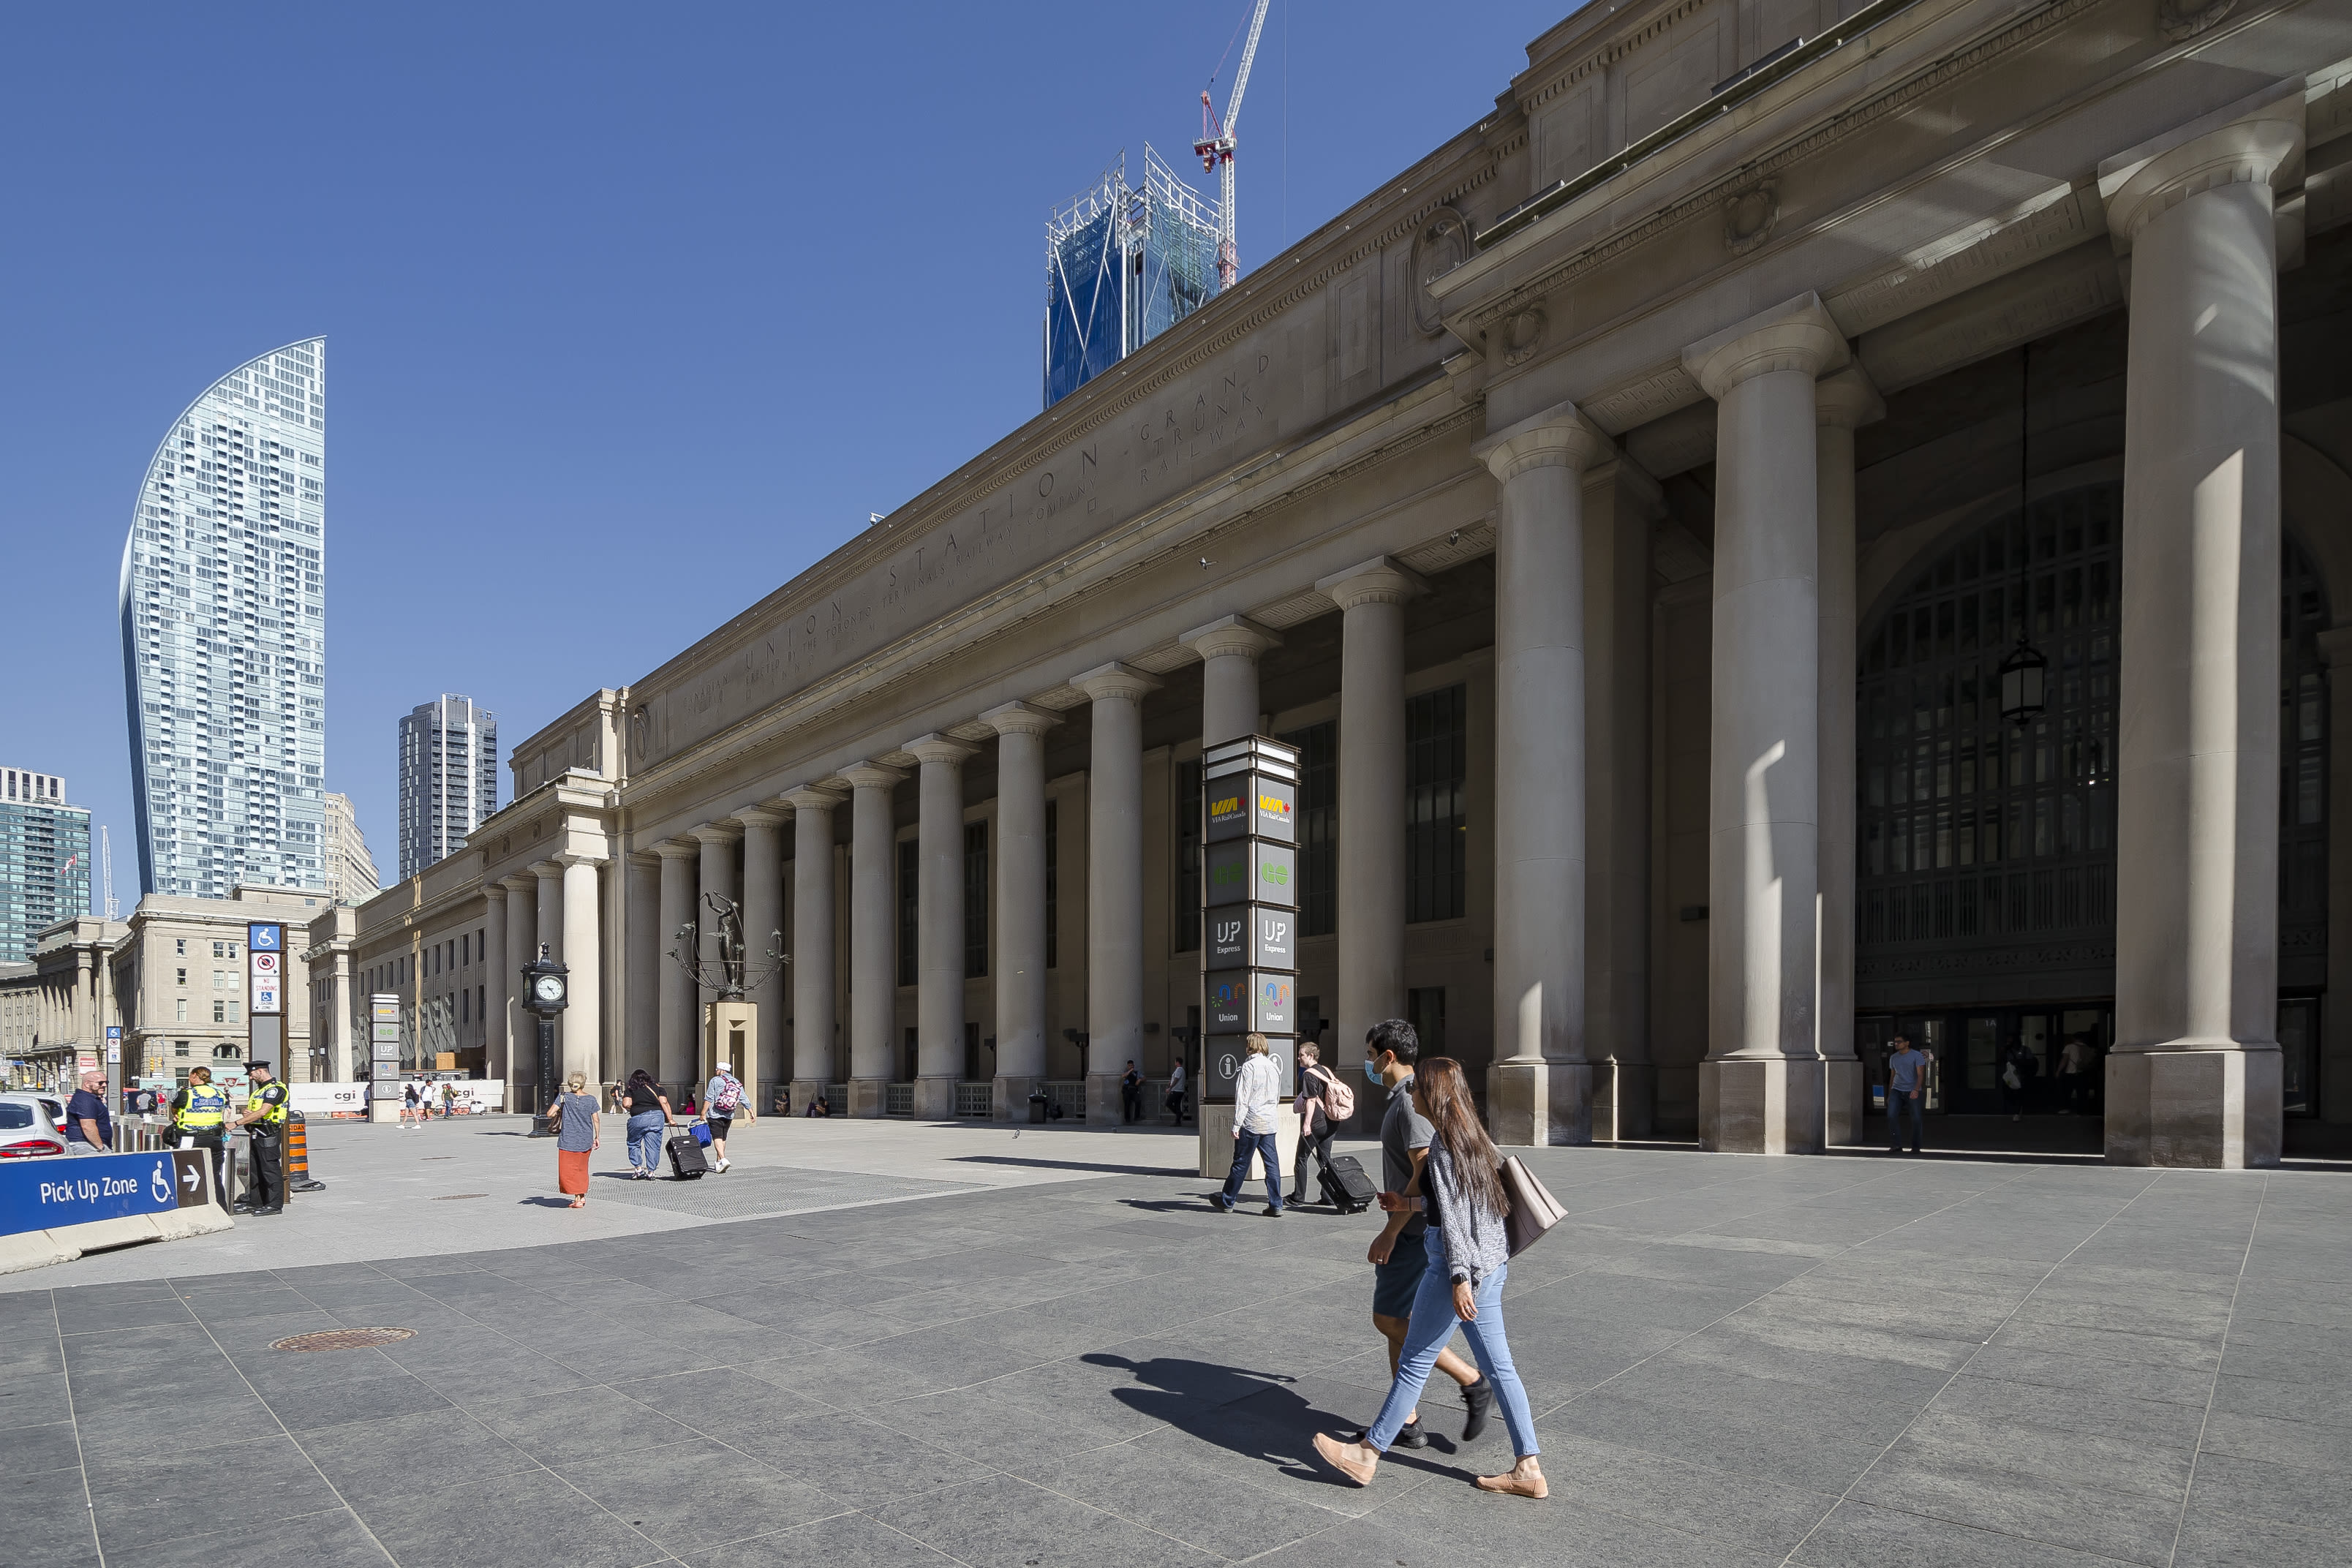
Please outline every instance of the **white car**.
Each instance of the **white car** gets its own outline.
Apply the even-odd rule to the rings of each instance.
[[[68,1152],[62,1129],[66,1121],[64,1101],[48,1096],[24,1092],[0,1093],[0,1161],[61,1155]]]

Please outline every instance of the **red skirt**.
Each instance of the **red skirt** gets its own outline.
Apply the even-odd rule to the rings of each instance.
[[[584,1196],[588,1190],[590,1152],[585,1152],[559,1151],[559,1190],[566,1195]]]

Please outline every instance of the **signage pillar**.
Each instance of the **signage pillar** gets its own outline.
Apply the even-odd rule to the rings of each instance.
[[[288,1079],[285,1045],[285,926],[276,922],[249,922],[247,947],[248,968],[247,1008],[248,1045],[246,1054],[248,1069],[255,1061],[266,1062],[281,1082]]]
[[[1249,1033],[1265,1035],[1280,1078],[1284,1103],[1279,1112],[1277,1140],[1286,1166],[1292,1161],[1298,1130],[1287,1100],[1295,1091],[1296,1047],[1299,1026],[1297,994],[1297,749],[1264,736],[1249,735],[1208,747],[1202,753],[1202,1011],[1196,1086],[1201,1175],[1223,1178],[1232,1167],[1234,1122],[1234,1088]]]
[[[403,1007],[400,994],[373,994],[369,999],[368,1120],[380,1120],[375,1108],[380,1102],[397,1101],[401,1095],[401,1065],[403,1054]],[[392,1113],[397,1115],[396,1104]]]

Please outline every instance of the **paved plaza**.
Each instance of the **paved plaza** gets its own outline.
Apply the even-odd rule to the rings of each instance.
[[[1475,1445],[1396,1453],[1367,1491],[1343,1486],[1310,1460],[1312,1433],[1370,1418],[1386,1384],[1361,1254],[1374,1218],[1211,1213],[1181,1136],[892,1126],[773,1127],[728,1175],[683,1188],[601,1179],[584,1214],[543,1207],[553,1156],[502,1119],[418,1133],[338,1127],[320,1140],[331,1192],[284,1221],[0,1279],[9,1419],[0,1428],[7,1563],[749,1567],[963,1563],[990,1568],[1505,1564],[2337,1564],[2352,1552],[2352,1179],[2332,1173],[2210,1173],[2041,1164],[1556,1149],[1528,1155],[1571,1218],[1512,1268],[1508,1327],[1535,1403],[1553,1496],[1542,1504],[1476,1493],[1468,1478],[1509,1463],[1500,1422]],[[349,1326],[415,1330],[389,1347],[296,1354],[268,1348],[285,1336]],[[354,1238],[331,1261],[292,1227],[331,1223]],[[1450,1393],[1424,1403],[1436,1433],[1460,1430]],[[411,1209],[463,1212],[420,1228]]]

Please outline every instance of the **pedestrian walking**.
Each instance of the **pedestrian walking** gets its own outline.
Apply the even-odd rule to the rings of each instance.
[[[1176,1125],[1181,1127],[1184,1122],[1186,1081],[1184,1063],[1180,1057],[1172,1066],[1168,1082],[1167,1105]]]
[[[1417,1108],[1412,1095],[1420,1048],[1417,1034],[1408,1021],[1391,1017],[1368,1030],[1364,1068],[1367,1083],[1382,1083],[1389,1096],[1381,1124],[1382,1194],[1400,1198],[1411,1189],[1425,1161],[1434,1134],[1432,1123]],[[1393,1205],[1382,1198],[1387,1222],[1366,1253],[1375,1270],[1372,1312],[1374,1326],[1387,1342],[1393,1377],[1401,1368],[1413,1306],[1427,1270],[1426,1216],[1423,1212]],[[1433,1367],[1462,1388],[1466,1409],[1463,1440],[1470,1441],[1485,1431],[1494,1407],[1495,1388],[1475,1368],[1448,1349],[1440,1349]],[[1428,1443],[1416,1409],[1410,1410],[1395,1441],[1398,1446],[1418,1449]],[[1361,1443],[1370,1429],[1350,1439]]]
[[[711,1135],[711,1147],[715,1158],[714,1173],[726,1172],[730,1165],[724,1143],[732,1124],[739,1116],[746,1121],[755,1120],[749,1106],[749,1097],[741,1081],[732,1073],[730,1064],[721,1060],[705,1088],[706,1121]]]
[[[2096,1058],[2082,1034],[2066,1037],[2060,1058],[2059,1072],[2061,1100],[2063,1114],[2087,1113],[2090,1104],[2092,1078],[2091,1072]]]
[[[660,1165],[664,1131],[673,1121],[670,1106],[646,1068],[635,1069],[615,1100],[626,1115],[625,1132],[634,1180],[653,1180]]]
[[[257,1061],[251,1065],[251,1082],[246,1111],[239,1122],[248,1130],[248,1166],[251,1192],[248,1210],[254,1215],[281,1214],[286,1194],[283,1158],[288,1089],[275,1079],[268,1063]]]
[[[403,1130],[422,1129],[422,1098],[417,1085],[412,1080],[404,1089],[400,1122]]]
[[[1254,1157],[1263,1162],[1267,1205],[1263,1213],[1270,1217],[1280,1217],[1283,1205],[1276,1132],[1280,1075],[1271,1057],[1269,1044],[1264,1034],[1253,1033],[1245,1037],[1245,1054],[1234,1084],[1234,1156],[1227,1179],[1215,1202],[1223,1212],[1233,1213]]]
[[[1476,1478],[1480,1489],[1538,1499],[1548,1497],[1529,1404],[1509,1351],[1502,1310],[1509,1253],[1506,1224],[1509,1205],[1502,1184],[1500,1157],[1484,1129],[1460,1064],[1441,1056],[1418,1064],[1411,1093],[1415,1111],[1433,1128],[1432,1141],[1408,1194],[1381,1195],[1384,1210],[1423,1214],[1426,1268],[1410,1311],[1408,1331],[1393,1384],[1372,1426],[1360,1441],[1321,1433],[1314,1440],[1318,1454],[1359,1487],[1370,1484],[1381,1458],[1401,1435],[1443,1348],[1458,1329],[1468,1342],[1487,1386],[1497,1392],[1517,1461],[1508,1471]]]
[[[2012,1122],[2021,1121],[2021,1115],[2032,1104],[2033,1088],[2038,1079],[2040,1064],[2020,1037],[2012,1037],[2000,1077],[2005,1108],[2011,1111]]]
[[[445,1121],[453,1117],[457,1093],[453,1084],[445,1080],[440,1087],[439,1094],[442,1116]]]
[[[601,1131],[596,1098],[584,1092],[587,1080],[584,1072],[575,1071],[569,1076],[567,1092],[560,1093],[546,1113],[551,1119],[559,1119],[558,1148],[559,1190],[572,1197],[572,1209],[584,1208],[588,1187],[590,1154],[601,1144]]]
[[[1292,1191],[1293,1204],[1305,1203],[1310,1190],[1308,1173],[1327,1163],[1334,1128],[1327,1097],[1333,1079],[1319,1064],[1319,1047],[1310,1040],[1298,1046],[1298,1082],[1295,1108],[1300,1120],[1300,1131],[1294,1163]]]
[[[214,1084],[209,1068],[200,1066],[192,1069],[186,1085],[175,1093],[170,1105],[176,1148],[209,1152],[215,1202],[225,1209],[228,1206],[222,1177],[226,1124],[230,1102],[225,1089]]]
[[[1123,1124],[1132,1124],[1140,1119],[1140,1097],[1143,1085],[1143,1079],[1134,1060],[1129,1059],[1119,1084],[1121,1098]]]
[[[66,1152],[69,1154],[104,1153],[111,1152],[113,1127],[111,1115],[104,1096],[104,1076],[101,1070],[81,1072],[67,1107]]]
[[[1913,1047],[1907,1037],[1897,1033],[1891,1042],[1895,1048],[1886,1064],[1887,1077],[1886,1104],[1889,1127],[1889,1155],[1896,1155],[1902,1152],[1903,1131],[1906,1117],[1911,1130],[1911,1150],[1914,1154],[1921,1152],[1923,1137],[1922,1098],[1928,1064],[1927,1058]]]

